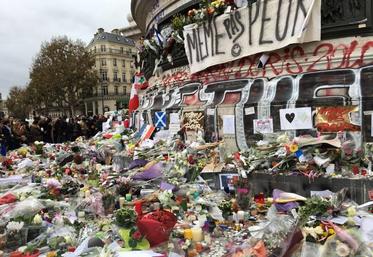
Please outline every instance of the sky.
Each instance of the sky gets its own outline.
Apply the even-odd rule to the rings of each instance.
[[[93,37],[93,35],[101,26],[106,31],[110,31],[115,28],[120,28],[128,25],[127,16],[130,12],[130,0],[1,0],[0,17],[0,93],[2,93],[2,98],[5,100],[11,86],[23,86],[27,84],[29,80],[29,71],[34,58],[40,50],[41,43],[47,41],[56,36],[61,36],[65,35],[74,40],[79,39],[88,44]]]

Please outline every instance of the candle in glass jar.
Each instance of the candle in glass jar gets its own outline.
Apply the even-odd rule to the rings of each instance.
[[[238,211],[237,213],[237,217],[239,221],[243,221],[244,220],[245,212],[241,210],[242,211]]]
[[[90,196],[91,195],[89,190],[88,190],[86,191],[85,192],[85,198],[89,198]]]
[[[203,240],[203,233],[201,228],[199,227],[195,227],[191,229],[192,233],[192,241],[197,242],[199,242]]]
[[[131,201],[132,199],[132,195],[130,194],[126,194],[126,199],[127,201]]]
[[[125,198],[124,197],[120,197],[119,200],[119,204],[120,208],[123,208],[125,203]]]

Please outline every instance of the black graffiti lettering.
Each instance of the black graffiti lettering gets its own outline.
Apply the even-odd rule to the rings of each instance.
[[[197,33],[198,43],[198,47],[200,55],[200,58],[202,62],[206,57],[207,59],[208,55],[206,52],[206,55],[203,55],[202,47],[204,43],[202,40],[201,42],[200,33],[200,27],[197,27]],[[207,45],[207,42],[205,41],[205,45]]]
[[[235,19],[235,15],[234,17],[231,13],[230,17],[231,15],[231,26],[232,34],[235,35],[237,33],[239,33],[239,27],[238,29]]]
[[[206,54],[209,55],[208,46],[208,39],[210,39],[211,51],[211,55],[214,56],[215,54],[213,48],[214,50],[214,40],[212,27],[211,22],[210,20],[208,23],[203,23],[204,35],[206,44],[205,45],[206,50]]]
[[[307,13],[306,9],[303,2],[305,0],[297,0],[297,4],[295,16],[293,25],[292,36],[294,36],[295,32],[296,25],[298,20],[299,10],[300,8],[302,12],[304,17],[306,17]]]
[[[216,15],[213,20],[215,35],[215,53],[216,55],[225,54],[225,52],[219,52],[219,39],[223,37],[223,34],[219,34],[217,30],[216,19]]]
[[[285,24],[285,27],[283,31],[282,35],[280,35],[280,28],[279,30],[281,12],[282,0],[279,0],[279,3],[277,13],[276,30],[276,40],[278,41],[282,41],[286,37],[288,29],[289,23],[290,14],[291,12],[292,0],[288,0],[289,2],[288,11]]]
[[[261,0],[257,1],[255,5],[256,5],[255,14],[256,15],[253,15],[252,10],[253,8],[251,7],[255,4],[249,4],[248,9],[249,7],[249,44],[252,45],[252,27],[258,18],[259,14],[260,7],[261,1],[259,1]]]
[[[224,26],[230,40],[232,37],[232,36],[230,32],[230,26],[231,28],[230,23],[231,23],[230,18],[228,18],[224,20],[223,23]]]
[[[186,36],[186,39],[188,47],[189,53],[189,61],[191,65],[193,62],[193,54],[192,49],[196,51],[196,61],[199,62],[199,56],[197,42],[196,30],[194,28],[193,30],[193,38],[192,40],[191,36],[189,32]]]
[[[270,44],[274,42],[271,40],[263,40],[264,34],[265,23],[270,21],[272,19],[268,17],[266,17],[267,12],[267,8],[268,0],[264,0],[262,17],[261,24],[260,36],[259,43],[260,45],[265,44]]]
[[[235,41],[240,38],[245,31],[245,29],[244,25],[241,21],[241,16],[240,12],[236,11],[235,14],[234,13],[237,22],[240,27],[240,31],[236,37],[234,38],[233,42],[237,42]]]

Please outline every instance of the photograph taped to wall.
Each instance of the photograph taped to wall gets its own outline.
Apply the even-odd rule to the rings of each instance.
[[[361,131],[361,126],[357,122],[359,119],[359,110],[358,106],[330,106],[326,107],[317,107],[316,110],[315,125],[318,131],[323,132],[329,132],[350,131]]]
[[[311,107],[301,107],[303,108],[298,108],[280,109],[280,117],[281,129],[284,130],[292,130],[309,129],[313,129],[312,114]]]

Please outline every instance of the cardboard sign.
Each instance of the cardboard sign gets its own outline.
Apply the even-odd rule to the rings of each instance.
[[[309,129],[313,129],[312,114],[311,107],[305,107],[303,108],[281,109],[280,110],[280,117],[281,129],[284,130],[292,130]]]
[[[201,24],[192,24],[184,26],[184,45],[190,68],[192,73],[195,73],[215,65],[236,60],[248,56],[263,52],[268,52],[285,47],[291,44],[319,41],[321,38],[321,0],[288,1],[270,0],[261,0],[240,9],[218,16],[213,17],[212,19]]]
[[[254,119],[253,124],[254,129],[254,133],[256,134],[260,133],[261,134],[266,134],[273,133],[273,119],[269,118],[270,119]]]

